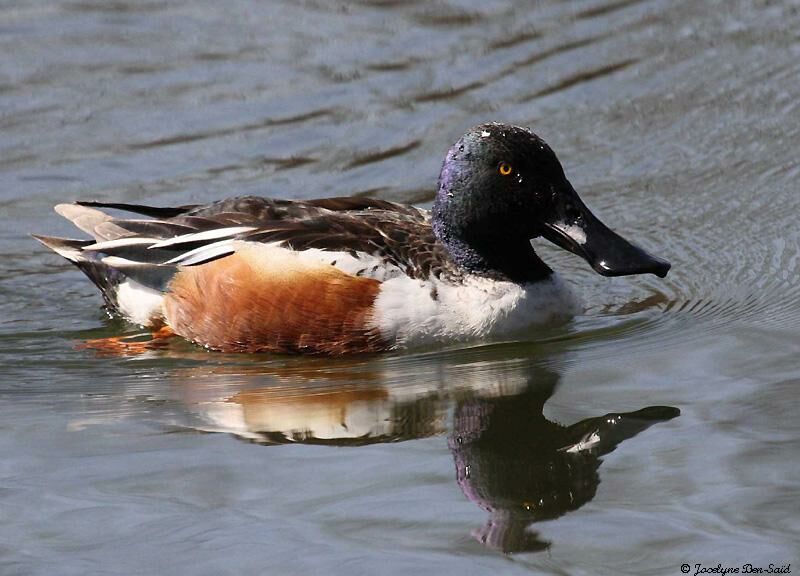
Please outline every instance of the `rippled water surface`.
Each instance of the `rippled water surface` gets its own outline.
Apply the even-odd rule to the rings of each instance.
[[[0,216],[0,573],[5,574],[679,574],[681,564],[800,568],[800,359],[800,109],[800,5],[787,1],[539,1],[344,2],[12,1],[0,5]],[[219,355],[178,343],[140,357],[112,357],[74,349],[81,340],[136,330],[105,317],[94,289],[76,269],[30,240],[28,232],[70,236],[71,226],[51,212],[52,204],[79,198],[176,205],[247,193],[296,198],[358,194],[423,204],[431,201],[444,151],[467,127],[490,119],[531,126],[553,146],[583,199],[611,226],[674,263],[669,277],[601,278],[578,259],[537,242],[545,258],[583,295],[588,309],[563,329],[545,331],[533,342],[345,359]]]

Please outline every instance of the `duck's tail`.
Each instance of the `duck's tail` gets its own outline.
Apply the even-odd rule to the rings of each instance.
[[[162,316],[161,303],[163,293],[178,267],[167,265],[157,261],[164,256],[152,251],[148,253],[146,248],[159,240],[153,238],[146,242],[115,224],[112,217],[98,210],[74,204],[62,204],[55,207],[58,213],[71,221],[80,229],[92,236],[93,240],[68,239],[33,234],[34,238],[78,267],[100,290],[109,311],[141,325],[148,326],[159,325]]]
[[[243,225],[237,218],[225,213],[222,206],[195,216],[193,206],[162,208],[130,204],[91,202],[79,202],[72,204],[58,204],[54,210],[91,236],[94,240],[77,240],[35,235],[36,239],[77,266],[99,287],[110,311],[114,312],[135,323],[147,326],[158,326],[163,320],[162,304],[163,295],[175,275],[181,267],[195,266],[228,256],[236,251],[235,242],[239,236],[259,229],[254,225]],[[96,208],[119,209],[151,217],[153,219],[135,219],[115,218]]]
[[[94,243],[90,240],[80,240],[52,237],[34,234],[33,237],[44,245],[74,264],[99,288],[108,307],[113,311],[118,311],[116,295],[117,288],[122,279],[120,274],[89,252],[89,257],[83,253],[83,248]]]

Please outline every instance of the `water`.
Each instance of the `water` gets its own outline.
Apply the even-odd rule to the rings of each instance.
[[[359,2],[5,2],[0,10],[0,374],[0,574],[404,574],[408,573],[679,574],[681,564],[800,568],[800,514],[797,388],[800,384],[799,186],[800,8],[797,3],[728,1],[410,2],[367,0]],[[174,205],[252,193],[298,198],[356,193],[423,204],[431,200],[443,152],[467,127],[490,119],[530,125],[554,147],[579,194],[608,224],[674,264],[669,278],[600,278],[576,257],[540,245],[545,258],[584,296],[588,310],[563,329],[545,332],[534,342],[358,358],[316,359],[211,354],[181,343],[142,357],[105,357],[74,349],[77,342],[136,329],[104,318],[95,289],[74,269],[27,238],[29,232],[71,236],[70,225],[51,212],[52,203],[81,198]]]

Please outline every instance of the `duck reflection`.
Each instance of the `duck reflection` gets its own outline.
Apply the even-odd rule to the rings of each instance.
[[[655,405],[634,412],[605,414],[565,426],[543,416],[544,405],[556,390],[560,374],[533,361],[503,361],[446,362],[421,374],[405,369],[366,372],[339,366],[335,369],[285,372],[269,375],[270,385],[243,389],[241,372],[230,383],[231,394],[212,401],[195,380],[186,399],[195,407],[196,428],[233,433],[242,438],[264,444],[302,443],[352,446],[448,434],[448,445],[455,461],[456,479],[465,496],[490,514],[486,525],[472,533],[484,545],[507,553],[548,549],[550,545],[529,528],[534,522],[556,518],[585,504],[594,497],[600,480],[598,472],[604,455],[653,424],[671,419],[680,414],[676,408]],[[214,388],[218,394],[221,374],[213,374]]]

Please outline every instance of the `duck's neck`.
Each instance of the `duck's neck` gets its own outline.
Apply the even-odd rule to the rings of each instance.
[[[554,273],[536,254],[528,238],[523,236],[517,237],[504,233],[489,234],[485,233],[470,233],[462,228],[454,225],[434,212],[432,224],[435,236],[445,246],[454,262],[466,271],[477,275],[520,283],[531,283],[547,280]]]

